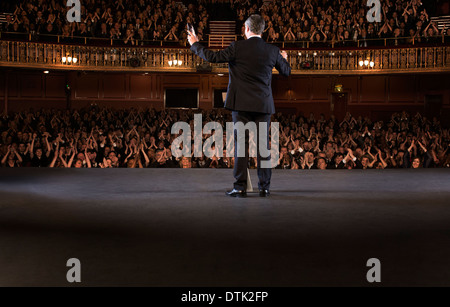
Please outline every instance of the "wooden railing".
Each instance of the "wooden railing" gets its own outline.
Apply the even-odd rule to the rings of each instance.
[[[13,41],[2,40],[0,44],[0,66],[37,68],[44,69],[97,70],[114,71],[159,71],[163,70],[172,71],[197,71],[199,64],[204,64],[203,60],[196,56],[187,48],[135,47],[107,47]],[[450,46],[440,45],[442,46],[413,46],[406,48],[388,48],[318,49],[287,49],[290,64],[294,73],[334,73],[339,74],[409,72],[450,71]],[[212,64],[213,72],[226,72],[227,64]],[[68,57],[78,60],[69,62]],[[369,63],[373,61],[373,67]]]
[[[208,35],[208,46],[210,46],[214,45],[218,47],[223,47],[221,48],[227,47],[230,43],[230,41],[236,41],[238,36],[236,35]]]

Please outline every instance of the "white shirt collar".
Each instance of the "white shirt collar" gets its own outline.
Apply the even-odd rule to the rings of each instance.
[[[257,37],[261,38],[261,35],[253,35],[247,38],[249,39],[253,37]]]

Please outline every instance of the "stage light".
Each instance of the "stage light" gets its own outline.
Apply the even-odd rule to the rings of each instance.
[[[362,66],[364,65],[364,61],[360,60],[359,62],[359,66],[363,67]]]
[[[178,66],[181,66],[182,65],[182,61],[180,60],[178,60]]]
[[[172,66],[172,60],[169,60],[168,62],[169,66]]]
[[[365,66],[368,66],[369,65],[369,61],[367,60],[365,60],[364,63]]]
[[[74,57],[72,60],[74,65],[75,64],[76,64],[78,59]]]
[[[216,74],[220,77],[224,76],[224,74],[220,73]]]
[[[64,56],[63,58],[62,56],[62,63],[65,64],[67,60],[68,59]]]
[[[49,71],[47,70],[42,72],[45,74],[49,74]]]
[[[314,51],[313,56],[317,56],[317,52],[315,52]]]
[[[176,59],[174,60],[173,61],[174,66],[176,66],[178,62]]]
[[[70,64],[72,61],[72,57],[69,56],[67,59],[67,62]]]
[[[370,67],[373,68],[374,66],[374,62],[372,60],[370,63]]]

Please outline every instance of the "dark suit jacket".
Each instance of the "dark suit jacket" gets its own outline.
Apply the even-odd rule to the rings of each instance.
[[[275,67],[281,75],[290,76],[291,69],[288,63],[281,55],[278,47],[269,44],[259,37],[253,37],[246,40],[233,42],[225,49],[215,52],[207,49],[199,43],[195,43],[191,46],[191,50],[197,55],[208,62],[215,63],[221,63],[228,62],[229,66],[229,82],[225,104],[225,108],[235,111],[256,112],[270,114],[275,113],[274,103],[271,89],[272,69]]]

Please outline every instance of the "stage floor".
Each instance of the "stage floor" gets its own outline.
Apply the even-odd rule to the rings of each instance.
[[[381,260],[381,286],[450,286],[450,170],[343,170],[311,171],[277,170],[273,173],[271,198],[261,198],[256,194],[244,199],[229,198],[224,195],[225,189],[232,188],[232,170],[198,169],[0,169],[0,286],[72,286],[66,280],[68,258],[78,258],[81,262],[81,286],[366,286],[367,261],[370,257]],[[256,171],[251,171],[253,183],[256,187]]]

